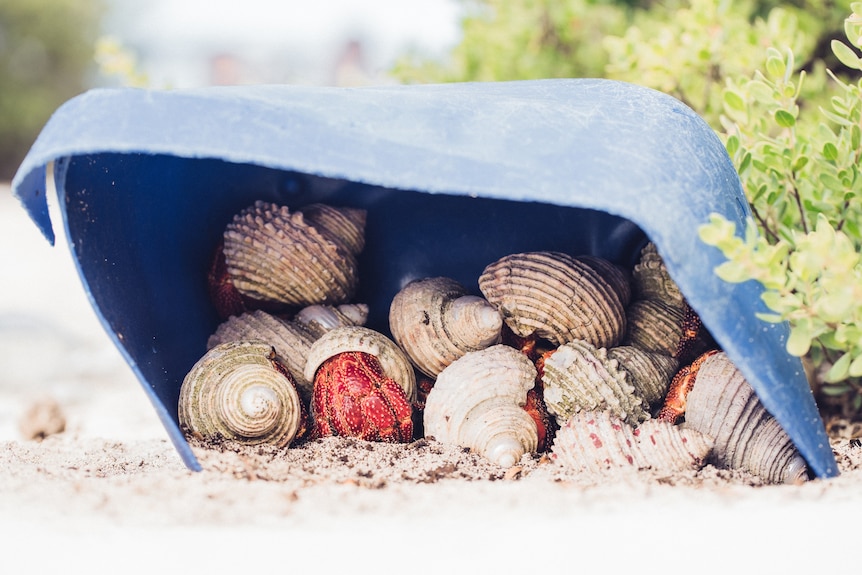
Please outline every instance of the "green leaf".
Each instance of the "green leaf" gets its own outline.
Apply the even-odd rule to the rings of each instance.
[[[858,124],[854,124],[851,129],[851,147],[853,150],[857,150],[860,148],[860,144],[862,144],[862,130]]]
[[[751,275],[743,265],[730,259],[715,268],[715,273],[723,280],[730,283],[740,283],[751,279]]]
[[[838,156],[838,149],[832,142],[828,142],[824,144],[822,149],[822,153],[825,158],[830,161],[835,161]]]
[[[746,86],[746,87],[753,98],[758,102],[765,104],[770,104],[775,102],[775,90],[764,82],[757,80],[751,80]]]
[[[862,355],[860,355],[851,362],[848,371],[849,376],[854,377],[858,377],[862,376]]]
[[[765,322],[770,323],[778,323],[782,322],[784,318],[781,315],[777,314],[761,313],[759,312],[755,314],[757,318]]]
[[[862,70],[862,60],[856,54],[854,50],[839,40],[832,40],[831,47],[834,54],[842,64],[852,69]]]
[[[768,76],[774,79],[778,79],[783,78],[786,67],[784,59],[778,50],[770,46],[767,50],[766,72]]]
[[[825,382],[834,383],[847,379],[851,358],[850,353],[844,353],[833,365],[824,377]]]
[[[800,357],[805,355],[810,349],[812,339],[811,334],[808,329],[804,324],[797,324],[791,328],[790,335],[786,344],[787,351],[792,355]]]
[[[821,390],[825,395],[834,396],[840,396],[848,393],[852,388],[848,385],[825,385]]]
[[[831,174],[827,173],[820,173],[819,178],[820,182],[826,187],[832,190],[838,191],[844,188],[843,183],[838,178]]]
[[[733,157],[738,149],[740,144],[737,136],[733,135],[728,138],[726,145],[726,149],[729,156]]]
[[[780,109],[775,111],[774,117],[777,124],[782,127],[787,128],[795,126],[796,121],[795,117],[790,112]]]
[[[732,110],[744,112],[746,109],[744,98],[737,92],[727,89],[724,93],[723,98],[726,105]]]

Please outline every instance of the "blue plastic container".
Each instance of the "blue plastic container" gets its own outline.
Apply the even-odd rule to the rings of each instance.
[[[798,447],[817,477],[838,475],[835,459],[799,359],[784,350],[789,327],[758,321],[754,312],[764,311],[758,283],[727,284],[712,272],[723,260],[721,253],[697,240],[697,227],[716,211],[742,227],[750,213],[736,173],[719,139],[703,120],[673,97],[629,84],[602,80],[544,80],[506,83],[480,83],[347,89],[282,86],[215,88],[187,91],[95,90],[67,102],[51,118],[17,172],[12,189],[48,240],[55,239],[46,204],[46,166],[53,160],[61,214],[83,285],[102,323],[138,377],[185,464],[193,470],[200,467],[177,425],[177,400],[183,376],[204,353],[206,341],[219,322],[207,296],[205,276],[213,249],[230,217],[259,198],[298,207],[315,201],[368,209],[367,244],[360,261],[360,292],[356,300],[370,304],[370,326],[388,334],[387,316],[390,299],[409,279],[446,274],[477,291],[476,280],[486,264],[511,252],[546,249],[597,255],[630,267],[648,238],[654,242],[687,300]]]

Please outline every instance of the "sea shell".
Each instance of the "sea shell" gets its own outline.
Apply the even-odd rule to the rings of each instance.
[[[381,364],[385,376],[394,380],[401,386],[410,402],[416,401],[416,376],[413,366],[408,358],[398,345],[386,336],[374,330],[360,326],[346,326],[333,329],[322,336],[312,344],[305,366],[304,375],[307,380],[312,381],[318,368],[329,358],[341,352],[356,351],[368,353],[375,356]]]
[[[501,342],[502,319],[497,309],[483,298],[471,295],[458,281],[444,277],[433,277],[410,282],[396,294],[391,303],[389,315],[390,330],[396,343],[403,349],[416,367],[425,374],[435,378],[446,366],[470,351],[476,351]]]
[[[673,307],[655,299],[637,299],[630,304],[627,309],[627,330],[623,341],[623,345],[630,345],[646,351],[674,356],[677,352],[684,333],[683,327],[685,316],[683,309]]]
[[[595,270],[616,292],[623,307],[627,306],[630,302],[632,298],[631,272],[621,266],[601,257],[586,255],[580,255],[575,257],[578,261],[585,263]]]
[[[469,448],[501,466],[510,467],[519,461],[522,455],[536,450],[538,441],[536,423],[524,408],[529,390],[535,386],[536,369],[524,354],[506,345],[495,345],[485,349],[467,353],[440,372],[434,386],[428,394],[423,414],[425,435],[441,442]]]
[[[327,332],[338,327],[351,326],[364,326],[367,320],[369,311],[367,304],[355,303],[357,304],[342,304],[337,306],[321,305],[317,304],[304,307],[294,317],[295,323],[300,324],[311,333],[315,340]]]
[[[279,302],[286,305],[334,304],[347,303],[353,296],[358,286],[357,254],[352,250],[359,244],[351,237],[340,237],[334,234],[342,229],[325,217],[326,226],[319,229],[307,221],[301,211],[291,212],[287,207],[259,201],[235,216],[224,231],[224,254],[227,270],[234,287],[246,297],[265,302]]]
[[[698,370],[693,388],[687,398],[684,427],[698,431],[714,438],[715,443],[710,461],[720,467],[746,470],[772,483],[796,483],[807,479],[808,473],[806,462],[796,449],[793,443],[775,419],[767,412],[742,374],[733,364],[724,352],[719,352],[706,359]]]
[[[650,411],[655,411],[660,408],[668,391],[671,380],[679,368],[679,361],[672,357],[662,354],[645,351],[632,346],[618,346],[607,350],[607,355],[609,359],[617,360],[619,368],[628,374],[628,381],[635,388],[635,394],[643,399],[649,406]]]
[[[669,306],[682,309],[686,304],[685,298],[677,285],[669,274],[663,260],[659,254],[654,243],[650,242],[642,249],[638,263],[636,263],[632,271],[633,298],[638,299],[651,299],[660,301]]]
[[[530,252],[508,255],[488,265],[479,278],[479,287],[485,298],[499,309],[507,325],[518,337],[526,337],[534,334],[557,345],[576,339],[586,340],[598,347],[608,347],[618,344],[624,333],[626,321],[623,305],[615,289],[590,265],[561,252]]]
[[[340,244],[344,249],[357,256],[363,251],[365,244],[365,238],[364,234],[367,216],[366,210],[355,208],[341,207],[337,208],[326,204],[317,203],[303,206],[301,211],[305,217],[306,222],[318,229],[322,233]]]
[[[552,448],[551,458],[569,469],[585,472],[600,472],[616,467],[643,469],[648,468],[665,472],[702,468],[712,447],[711,438],[691,429],[684,429],[666,422],[649,419],[635,429],[607,411],[582,411],[573,415],[557,432]]]
[[[181,386],[178,407],[179,423],[185,434],[209,440],[232,440],[250,444],[270,443],[280,447],[288,446],[304,429],[307,421],[305,410],[289,373],[276,359],[275,351],[271,345],[257,341],[233,341],[211,348],[188,372]]]
[[[544,400],[549,412],[556,416],[558,424],[563,425],[574,414],[583,410],[590,411],[607,410],[629,423],[634,424],[650,417],[644,398],[636,394],[634,386],[629,382],[627,372],[620,367],[618,361],[609,357],[606,349],[596,347],[585,341],[575,340],[559,347],[544,359],[542,381],[544,389]]]

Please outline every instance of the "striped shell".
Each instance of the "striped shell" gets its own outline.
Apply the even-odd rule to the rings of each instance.
[[[649,405],[650,411],[656,411],[661,407],[670,385],[671,380],[679,368],[679,363],[675,358],[665,355],[641,350],[632,346],[618,346],[607,350],[608,359],[617,360],[619,368],[628,374],[628,380],[635,389],[635,394],[640,397]]]
[[[723,351],[706,359],[697,372],[694,386],[687,398],[684,427],[709,435],[715,439],[711,462],[720,467],[746,470],[772,483],[796,483],[807,479],[807,464],[777,421],[767,412],[742,374],[733,364]]]
[[[346,304],[338,307],[319,305],[308,306],[299,312],[293,320],[288,321],[259,310],[230,317],[219,325],[207,342],[208,349],[229,341],[246,340],[260,340],[274,347],[279,361],[289,370],[304,398],[308,400],[311,396],[313,386],[310,380],[305,378],[304,371],[312,343],[327,331],[337,326],[356,325],[357,320],[364,323],[367,313],[367,307],[363,304]]]
[[[479,350],[501,342],[502,319],[496,308],[482,298],[468,294],[467,290],[455,280],[443,277],[436,277],[413,281],[400,290],[393,299],[390,307],[389,320],[390,329],[394,339],[420,371],[433,378],[448,365],[468,352]]]
[[[712,446],[711,438],[691,429],[684,429],[663,421],[648,420],[635,429],[607,411],[583,411],[573,415],[557,432],[552,449],[551,457],[561,465],[574,471],[599,472],[616,467],[643,469],[647,468],[667,472],[691,469],[696,470],[703,467]]]
[[[276,363],[274,347],[263,342],[236,341],[221,344],[208,351],[191,369],[181,385],[178,408],[179,422],[185,434],[209,440],[231,440],[249,444],[267,443],[282,447],[289,445],[304,426],[305,413],[296,389],[287,371]]]
[[[610,261],[600,257],[588,255],[581,255],[574,258],[579,261],[588,265],[592,268],[616,291],[621,303],[625,307],[630,303],[632,296],[631,273],[624,268]]]
[[[632,273],[632,284],[635,299],[651,299],[660,301],[669,306],[682,309],[686,304],[684,296],[677,285],[669,274],[663,260],[657,251],[655,244],[650,242],[642,249],[638,263],[634,267]]]
[[[342,207],[337,208],[325,204],[317,203],[305,206],[301,209],[306,221],[333,240],[340,244],[342,248],[356,256],[363,251],[365,244],[364,232],[368,213],[362,209]]]
[[[627,330],[623,343],[647,351],[672,356],[676,354],[684,332],[685,313],[682,309],[673,307],[654,299],[634,300],[627,309]]]
[[[628,373],[621,368],[617,360],[609,357],[606,349],[596,347],[587,342],[576,340],[559,347],[544,359],[542,382],[544,389],[544,400],[549,412],[555,416],[561,426],[574,414],[583,410],[590,411],[607,410],[632,425],[646,419],[650,416],[643,398],[637,395],[634,387],[628,380]]]
[[[226,266],[233,284],[240,293],[255,300],[298,306],[314,304],[336,304],[348,302],[358,288],[356,248],[362,247],[352,236],[363,231],[364,217],[354,220],[346,215],[338,225],[323,217],[325,224],[320,228],[307,221],[301,211],[291,212],[287,207],[259,201],[235,216],[224,231],[224,254]],[[353,226],[345,225],[350,234],[339,224],[352,221]],[[342,233],[349,237],[334,235]]]
[[[585,340],[599,347],[609,347],[617,344],[624,335],[626,321],[623,305],[617,292],[592,266],[566,254],[558,252],[529,252],[506,256],[488,265],[479,278],[479,287],[485,298],[499,309],[508,327],[519,337],[535,335],[558,345],[577,339]]]
[[[535,386],[536,369],[524,354],[508,346],[496,345],[483,350],[467,353],[440,372],[434,386],[428,394],[423,414],[425,435],[443,443],[458,445],[469,448],[501,466],[510,467],[519,461],[523,454],[536,451],[538,440],[536,423],[523,407],[527,400],[527,392]]]
[[[368,353],[376,357],[382,367],[385,376],[394,380],[400,385],[411,403],[416,400],[416,375],[413,367],[408,358],[395,342],[378,332],[362,326],[346,326],[336,328],[326,333],[313,343],[307,359],[304,374],[306,380],[313,381],[319,367],[328,359],[341,352],[356,351]]]

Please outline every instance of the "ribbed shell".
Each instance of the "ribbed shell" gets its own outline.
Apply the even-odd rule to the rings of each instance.
[[[201,437],[207,440],[232,440],[250,444],[268,443],[281,447],[289,445],[296,435],[302,422],[303,410],[297,391],[292,381],[274,366],[275,352],[272,346],[262,342],[248,341],[235,341],[218,345],[209,351],[196,363],[185,377],[180,390],[178,413],[180,426],[187,435]]]
[[[339,353],[347,351],[356,351],[368,353],[375,356],[381,364],[385,376],[394,380],[400,385],[411,403],[416,400],[416,376],[413,366],[406,355],[395,342],[377,331],[361,326],[348,326],[336,328],[326,333],[313,343],[307,359],[304,374],[309,381],[313,381],[318,368],[328,359]]]
[[[632,298],[631,273],[623,267],[601,257],[586,255],[575,256],[578,261],[585,263],[595,270],[616,292],[623,307],[626,307],[630,302]]]
[[[724,353],[720,352],[708,358],[701,366],[697,373],[694,386],[687,398],[684,427],[709,435],[715,439],[711,461],[720,467],[746,470],[772,483],[796,483],[807,479],[807,465],[777,421],[767,412],[744,377]]]
[[[662,354],[644,351],[632,346],[618,346],[607,350],[608,359],[618,360],[618,368],[628,373],[628,382],[633,385],[636,395],[644,399],[652,411],[660,408],[668,391],[671,380],[679,368],[679,363],[675,358]]]
[[[682,309],[672,307],[658,300],[650,299],[632,301],[627,310],[627,331],[623,341],[624,345],[630,345],[643,350],[672,356],[676,354],[683,334],[684,313]]]
[[[501,342],[502,319],[495,307],[482,298],[470,295],[464,287],[455,280],[443,276],[412,281],[400,290],[393,299],[390,307],[389,320],[390,330],[396,343],[403,349],[416,367],[425,374],[434,378],[447,366],[468,352],[483,349]]]
[[[488,265],[479,278],[479,287],[485,298],[499,309],[507,325],[517,336],[526,337],[535,334],[557,345],[576,339],[586,340],[599,347],[609,347],[618,344],[624,334],[626,321],[624,309],[616,290],[590,265],[561,252],[529,252],[506,256]]]
[[[663,421],[648,420],[635,429],[607,411],[583,411],[573,415],[557,432],[552,449],[552,459],[571,470],[596,473],[617,467],[643,469],[649,468],[659,471],[670,472],[689,469],[699,470],[704,464],[712,446],[711,438],[691,429],[684,429]]]
[[[329,237],[341,244],[344,249],[357,256],[361,253],[365,245],[365,238],[364,234],[367,216],[366,210],[356,208],[338,207],[338,208],[325,204],[317,203],[304,206],[301,210],[307,222]]]
[[[363,304],[346,304],[339,307],[319,305],[309,306],[300,311],[293,320],[288,321],[259,310],[232,316],[220,324],[208,340],[207,347],[210,349],[222,343],[241,340],[260,340],[273,346],[276,350],[277,358],[291,373],[301,393],[306,400],[310,399],[313,388],[312,382],[305,377],[304,371],[312,343],[327,331],[339,326],[354,325],[356,320],[364,323],[368,308]],[[341,312],[344,307],[350,315]],[[365,316],[360,312],[364,306]]]
[[[639,260],[632,272],[632,279],[634,299],[652,299],[660,301],[672,307],[683,308],[685,304],[685,299],[679,288],[670,276],[665,265],[654,244],[650,242],[642,249]]]
[[[536,369],[524,354],[508,346],[496,345],[483,350],[467,353],[440,372],[434,386],[428,394],[423,414],[425,435],[441,442],[469,448],[501,466],[509,467],[518,462],[523,454],[536,451],[538,440],[536,423],[523,408],[527,399],[527,392],[535,385]]]
[[[326,228],[320,230],[306,222],[302,212],[290,212],[287,207],[259,201],[235,216],[224,231],[224,252],[227,269],[233,284],[239,292],[253,299],[299,306],[314,304],[337,304],[349,301],[357,289],[357,263],[355,254],[345,248],[352,240],[333,236]]]
[[[596,347],[585,341],[575,340],[559,347],[544,360],[542,381],[544,392],[544,400],[549,412],[554,415],[561,426],[573,415],[581,410],[592,411],[607,410],[624,420],[633,424],[649,418],[644,400],[636,392],[625,370],[621,369],[616,359],[609,358],[606,349]]]

